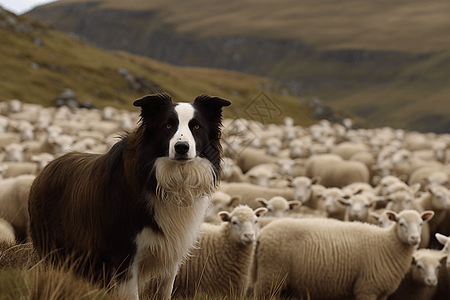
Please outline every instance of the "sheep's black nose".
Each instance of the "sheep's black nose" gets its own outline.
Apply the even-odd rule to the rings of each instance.
[[[189,143],[185,141],[179,141],[175,143],[174,148],[177,154],[183,155],[187,153],[189,150]]]

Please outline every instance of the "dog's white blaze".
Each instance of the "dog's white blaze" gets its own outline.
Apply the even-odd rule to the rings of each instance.
[[[175,158],[175,147],[176,142],[181,141],[186,141],[189,145],[189,150],[187,154],[187,158],[191,159],[196,157],[196,149],[195,140],[189,127],[189,121],[193,119],[194,113],[194,109],[192,105],[188,103],[180,103],[174,108],[178,115],[179,123],[177,131],[171,139],[169,145],[169,158]]]

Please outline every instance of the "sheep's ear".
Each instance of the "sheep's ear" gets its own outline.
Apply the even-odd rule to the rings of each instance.
[[[363,189],[360,189],[353,194],[356,195],[363,193]]]
[[[260,217],[266,214],[268,210],[267,208],[263,207],[259,208],[258,208],[254,210],[255,215],[258,217]]]
[[[369,215],[371,217],[377,221],[379,220],[380,215],[375,212],[370,212]]]
[[[257,198],[256,197],[255,202],[260,204],[261,205],[265,207],[267,207],[268,203],[269,202],[265,199],[263,198]]]
[[[230,199],[229,206],[232,207],[236,207],[240,202],[242,198],[240,195],[235,195]]]
[[[434,212],[434,211],[429,210],[427,211],[422,212],[421,217],[423,221],[428,221],[432,219],[435,213]]]
[[[443,245],[445,246],[450,240],[450,238],[445,236],[445,235],[438,233],[436,233],[435,236],[438,242]]]
[[[392,221],[397,222],[398,218],[398,216],[396,212],[390,210],[386,210],[385,213],[390,221]]]
[[[348,196],[344,196],[344,197],[336,199],[337,202],[345,206],[350,206],[351,204]]]
[[[223,220],[221,221],[228,222],[231,220],[231,216],[229,212],[225,211],[222,211],[218,213],[218,216]]]
[[[408,175],[404,174],[400,175],[397,177],[402,181],[406,183],[408,179]]]
[[[320,184],[321,182],[321,177],[317,176],[313,177],[311,180],[312,184]]]
[[[290,210],[292,210],[301,206],[302,204],[302,202],[297,200],[290,200],[292,201],[288,201],[289,206]]]

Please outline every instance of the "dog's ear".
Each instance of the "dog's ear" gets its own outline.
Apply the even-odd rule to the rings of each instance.
[[[206,106],[210,108],[222,108],[223,106],[227,106],[231,105],[231,101],[218,97],[214,97],[204,94],[203,95],[197,96],[194,101],[194,105],[197,106]]]
[[[143,111],[149,108],[156,108],[156,107],[165,105],[172,104],[172,99],[170,95],[166,93],[160,93],[158,94],[150,94],[138,99],[133,102],[134,107],[141,107]]]

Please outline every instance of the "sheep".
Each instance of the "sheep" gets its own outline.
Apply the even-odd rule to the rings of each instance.
[[[280,174],[278,174],[279,167],[275,164],[261,164],[252,168],[245,173],[245,178],[247,178],[247,181],[255,185],[270,187],[272,181],[282,178]]]
[[[228,157],[224,157],[221,163],[221,180],[223,180],[229,182],[243,182],[247,180],[239,166],[237,166],[234,160]]]
[[[23,145],[16,143],[13,143],[3,146],[5,153],[4,161],[17,162],[23,162],[24,160],[24,152],[25,148]]]
[[[236,163],[241,169],[245,173],[253,167],[260,164],[267,163],[277,163],[278,159],[277,157],[267,154],[264,149],[259,149],[251,147],[247,147],[241,151],[236,159]]]
[[[388,300],[408,300],[412,299],[429,300],[434,299],[434,296],[437,294],[438,290],[439,279],[443,277],[443,273],[448,271],[443,268],[441,270],[442,261],[447,258],[447,253],[442,251],[427,249],[419,249],[414,252],[410,269],[405,276],[397,290],[393,294],[388,297]]]
[[[13,227],[9,222],[2,218],[0,218],[0,243],[7,243],[11,245],[13,245],[16,243],[16,239],[15,232]],[[0,251],[0,255],[1,257],[1,253]]]
[[[201,228],[200,235],[197,245],[186,262],[181,266],[176,278],[174,285],[174,298],[193,296],[200,292],[206,293],[211,296],[219,295],[228,296],[233,295],[244,296],[249,282],[249,273],[253,257],[257,232],[257,219],[267,211],[266,207],[253,210],[247,206],[239,205],[230,213],[225,211],[218,213],[224,222],[219,226],[204,223]]]
[[[341,199],[348,199],[351,197],[345,194],[341,189],[337,188],[328,188],[323,191],[324,192],[320,195],[324,202],[323,205],[328,217],[344,221],[346,213],[346,206],[342,205],[339,201]]]
[[[306,163],[306,176],[311,178],[317,176],[321,177],[321,184],[327,187],[338,187],[340,188],[354,182],[369,182],[369,171],[367,167],[364,163],[357,161],[346,161],[334,154],[327,154],[323,155],[316,155],[310,158]]]
[[[277,137],[272,137],[268,139],[267,139],[265,143],[266,149],[266,153],[273,156],[277,156],[281,150],[282,144],[281,140]]]
[[[299,138],[298,138],[291,140],[289,144],[290,154],[290,158],[294,159],[299,158],[305,158],[309,157],[310,154],[308,150],[307,146],[303,140]]]
[[[417,169],[409,175],[408,184],[411,185],[415,183],[420,183],[424,188],[428,185],[439,185],[448,186],[449,182],[449,171],[444,169],[440,168],[426,166]]]
[[[237,195],[241,196],[241,204],[245,204],[249,206],[254,209],[260,206],[254,200],[259,197],[266,198],[270,198],[276,196],[281,196],[287,199],[293,199],[294,197],[293,188],[274,188],[258,186],[253,184],[247,183],[232,183],[220,182],[219,190],[230,195]]]
[[[369,152],[370,148],[365,144],[361,143],[347,142],[343,142],[331,148],[331,153],[337,154],[343,158],[343,159],[348,160],[354,155],[357,153],[362,152]]]
[[[237,195],[231,196],[227,194],[220,191],[216,191],[211,197],[211,205],[206,214],[204,221],[208,223],[219,225],[222,221],[218,213],[222,211],[226,211],[231,212],[235,207],[239,205],[241,197]]]
[[[429,223],[430,239],[430,246],[435,247],[438,245],[436,239],[435,241],[434,235],[437,231],[439,227],[445,219],[450,208],[450,191],[446,188],[442,186],[431,186],[427,188],[425,193],[420,196],[420,197],[416,202],[422,209],[427,210],[432,210],[435,212],[435,216],[433,218]]]
[[[261,230],[258,236],[252,272],[255,296],[261,298],[273,294],[286,293],[293,296],[315,299],[320,298],[338,298],[353,297],[358,300],[365,299],[384,299],[396,290],[410,266],[413,253],[420,241],[421,224],[433,218],[433,211],[426,211],[420,214],[416,211],[410,210],[398,214],[392,211],[386,212],[391,220],[395,221],[394,225],[386,229],[369,224],[354,222],[345,222],[329,219],[285,219],[273,221]]]
[[[449,260],[450,254],[450,237],[444,235],[439,233],[436,233],[435,236],[436,240],[442,245],[444,246],[442,250],[447,252],[447,256],[446,265],[447,268],[450,268],[450,258]]]
[[[37,174],[37,172],[45,167],[48,163],[54,159],[54,156],[48,153],[39,153],[41,154],[31,156],[31,162],[2,162],[1,165],[5,168],[3,171],[3,177],[5,178],[14,177],[25,174]]]
[[[267,209],[266,217],[274,217],[278,218],[287,217],[290,211],[302,205],[300,201],[293,200],[289,201],[280,196],[276,196],[267,201],[265,198],[256,198],[255,201]]]
[[[343,221],[357,221],[370,223],[370,213],[374,210],[376,202],[381,199],[369,192],[362,192],[356,194],[350,195],[347,200],[346,197],[336,199],[339,203],[347,207],[345,216]]]
[[[313,196],[316,196],[313,191],[314,187],[319,186],[321,179],[320,177],[309,178],[305,176],[298,176],[291,180],[291,185],[294,190],[294,195],[293,199],[300,201],[305,205],[314,209],[319,209],[317,201],[318,199]]]
[[[21,175],[19,176],[5,179],[0,182],[0,217],[6,220],[13,226],[17,239],[22,242],[27,241],[29,230],[28,198],[31,185],[35,178],[35,175]]]

